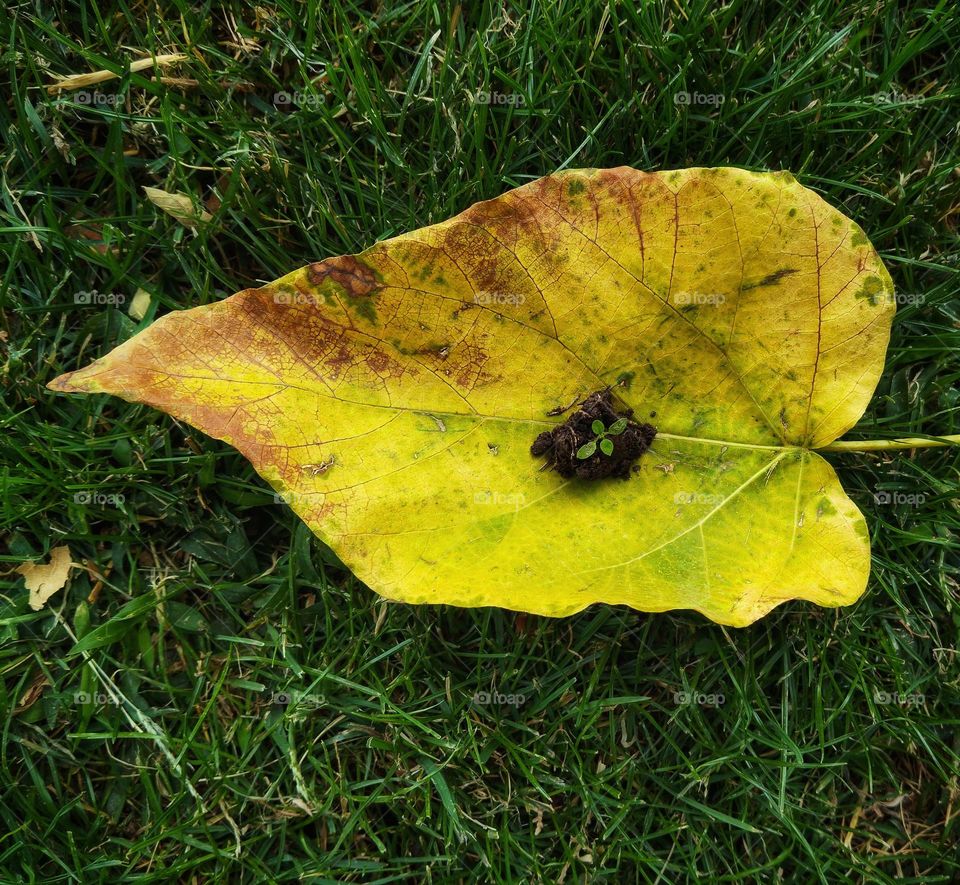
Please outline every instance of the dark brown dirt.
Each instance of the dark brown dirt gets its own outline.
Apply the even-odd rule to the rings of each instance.
[[[599,448],[587,459],[578,459],[577,453],[581,446],[597,437],[591,427],[595,420],[600,420],[607,429],[621,418],[632,418],[632,409],[616,410],[610,388],[589,394],[565,422],[539,434],[531,446],[531,454],[535,457],[546,457],[548,466],[567,478],[594,479],[613,478],[629,479],[632,465],[649,447],[657,432],[653,426],[629,420],[625,429],[621,434],[609,437],[615,446],[612,455],[605,455]]]

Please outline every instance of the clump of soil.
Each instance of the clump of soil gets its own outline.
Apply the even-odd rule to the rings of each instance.
[[[618,412],[614,407],[612,395],[609,388],[591,394],[584,399],[566,421],[538,435],[530,449],[534,457],[544,456],[549,466],[565,478],[600,479],[609,477],[627,479],[630,475],[632,465],[649,447],[658,431],[652,425],[632,421],[633,410],[627,409]],[[606,455],[598,445],[593,453],[585,459],[578,458],[578,452],[583,445],[598,438],[591,425],[598,420],[608,429],[621,418],[629,419],[622,433],[608,437],[613,443],[613,453]]]

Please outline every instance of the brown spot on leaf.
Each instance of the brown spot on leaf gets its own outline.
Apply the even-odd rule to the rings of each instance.
[[[310,367],[320,376],[330,381],[337,381],[347,372],[364,364],[381,380],[388,377],[397,378],[415,368],[398,360],[385,344],[355,334],[353,329],[332,320],[313,308],[313,301],[307,306],[302,299],[278,298],[270,286],[257,290],[245,290],[239,304],[253,326],[269,330],[274,341],[263,340],[259,342],[261,353],[276,361],[282,362],[292,357]]]
[[[381,377],[399,378],[404,373],[405,367],[398,361],[382,350],[370,347],[366,357],[366,362],[369,368],[376,374]]]
[[[327,279],[331,279],[347,292],[352,297],[359,297],[371,295],[381,287],[372,268],[352,256],[347,255],[332,258],[309,265],[307,275],[309,282],[316,287],[321,286]]]
[[[758,281],[753,283],[744,284],[742,288],[745,290],[755,288],[774,285],[785,277],[798,272],[797,268],[781,268],[767,275]]]

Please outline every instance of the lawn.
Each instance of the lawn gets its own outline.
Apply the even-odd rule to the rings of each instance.
[[[960,433],[960,11],[950,2],[800,3],[361,3],[13,3],[2,21],[0,200],[3,260],[0,305],[2,524],[0,803],[0,882],[407,882],[956,881],[960,878],[960,527],[957,447],[829,455],[870,527],[874,565],[866,594],[840,610],[793,601],[747,629],[722,628],[689,611],[653,615],[601,604],[560,620],[499,610],[388,604],[356,580],[233,449],[153,410],[111,398],[54,395],[46,382],[105,353],[159,316],[262,284],[310,262],[425,226],[560,168],[631,166],[647,170],[719,165],[787,171],[864,227],[894,277],[899,303],[883,378],[851,440]],[[15,568],[66,544],[75,563],[68,586],[35,612]],[[192,227],[147,200],[144,186],[185,194],[212,217]],[[59,78],[104,69],[119,77],[51,92]],[[132,60],[179,53],[185,58],[129,71]]]

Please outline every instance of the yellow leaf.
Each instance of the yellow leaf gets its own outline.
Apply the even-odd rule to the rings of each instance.
[[[378,243],[358,255],[329,258],[217,303],[167,315],[102,359],[51,383],[52,390],[113,393],[157,407],[236,447],[359,577],[385,597],[412,603],[494,605],[549,615],[568,615],[598,600],[653,611],[690,607],[723,624],[746,625],[788,599],[805,599],[827,607],[852,603],[865,589],[870,563],[868,528],[827,461],[816,452],[850,428],[862,414],[879,379],[895,306],[890,277],[860,227],[786,174],[698,168],[651,174],[620,168],[560,172],[474,206],[445,222]],[[535,436],[565,420],[559,411],[607,385],[658,433],[628,480],[566,480],[529,453]]]
[[[200,222],[208,222],[212,219],[212,215],[204,210],[197,207],[188,195],[177,192],[167,192],[160,189],[144,186],[144,191],[149,200],[165,212],[186,226],[195,227]]]
[[[50,562],[42,564],[26,561],[15,570],[24,577],[26,589],[30,592],[29,605],[35,611],[40,610],[53,595],[65,586],[68,580],[70,571],[73,566],[70,550],[67,546],[60,546],[52,549]]]

